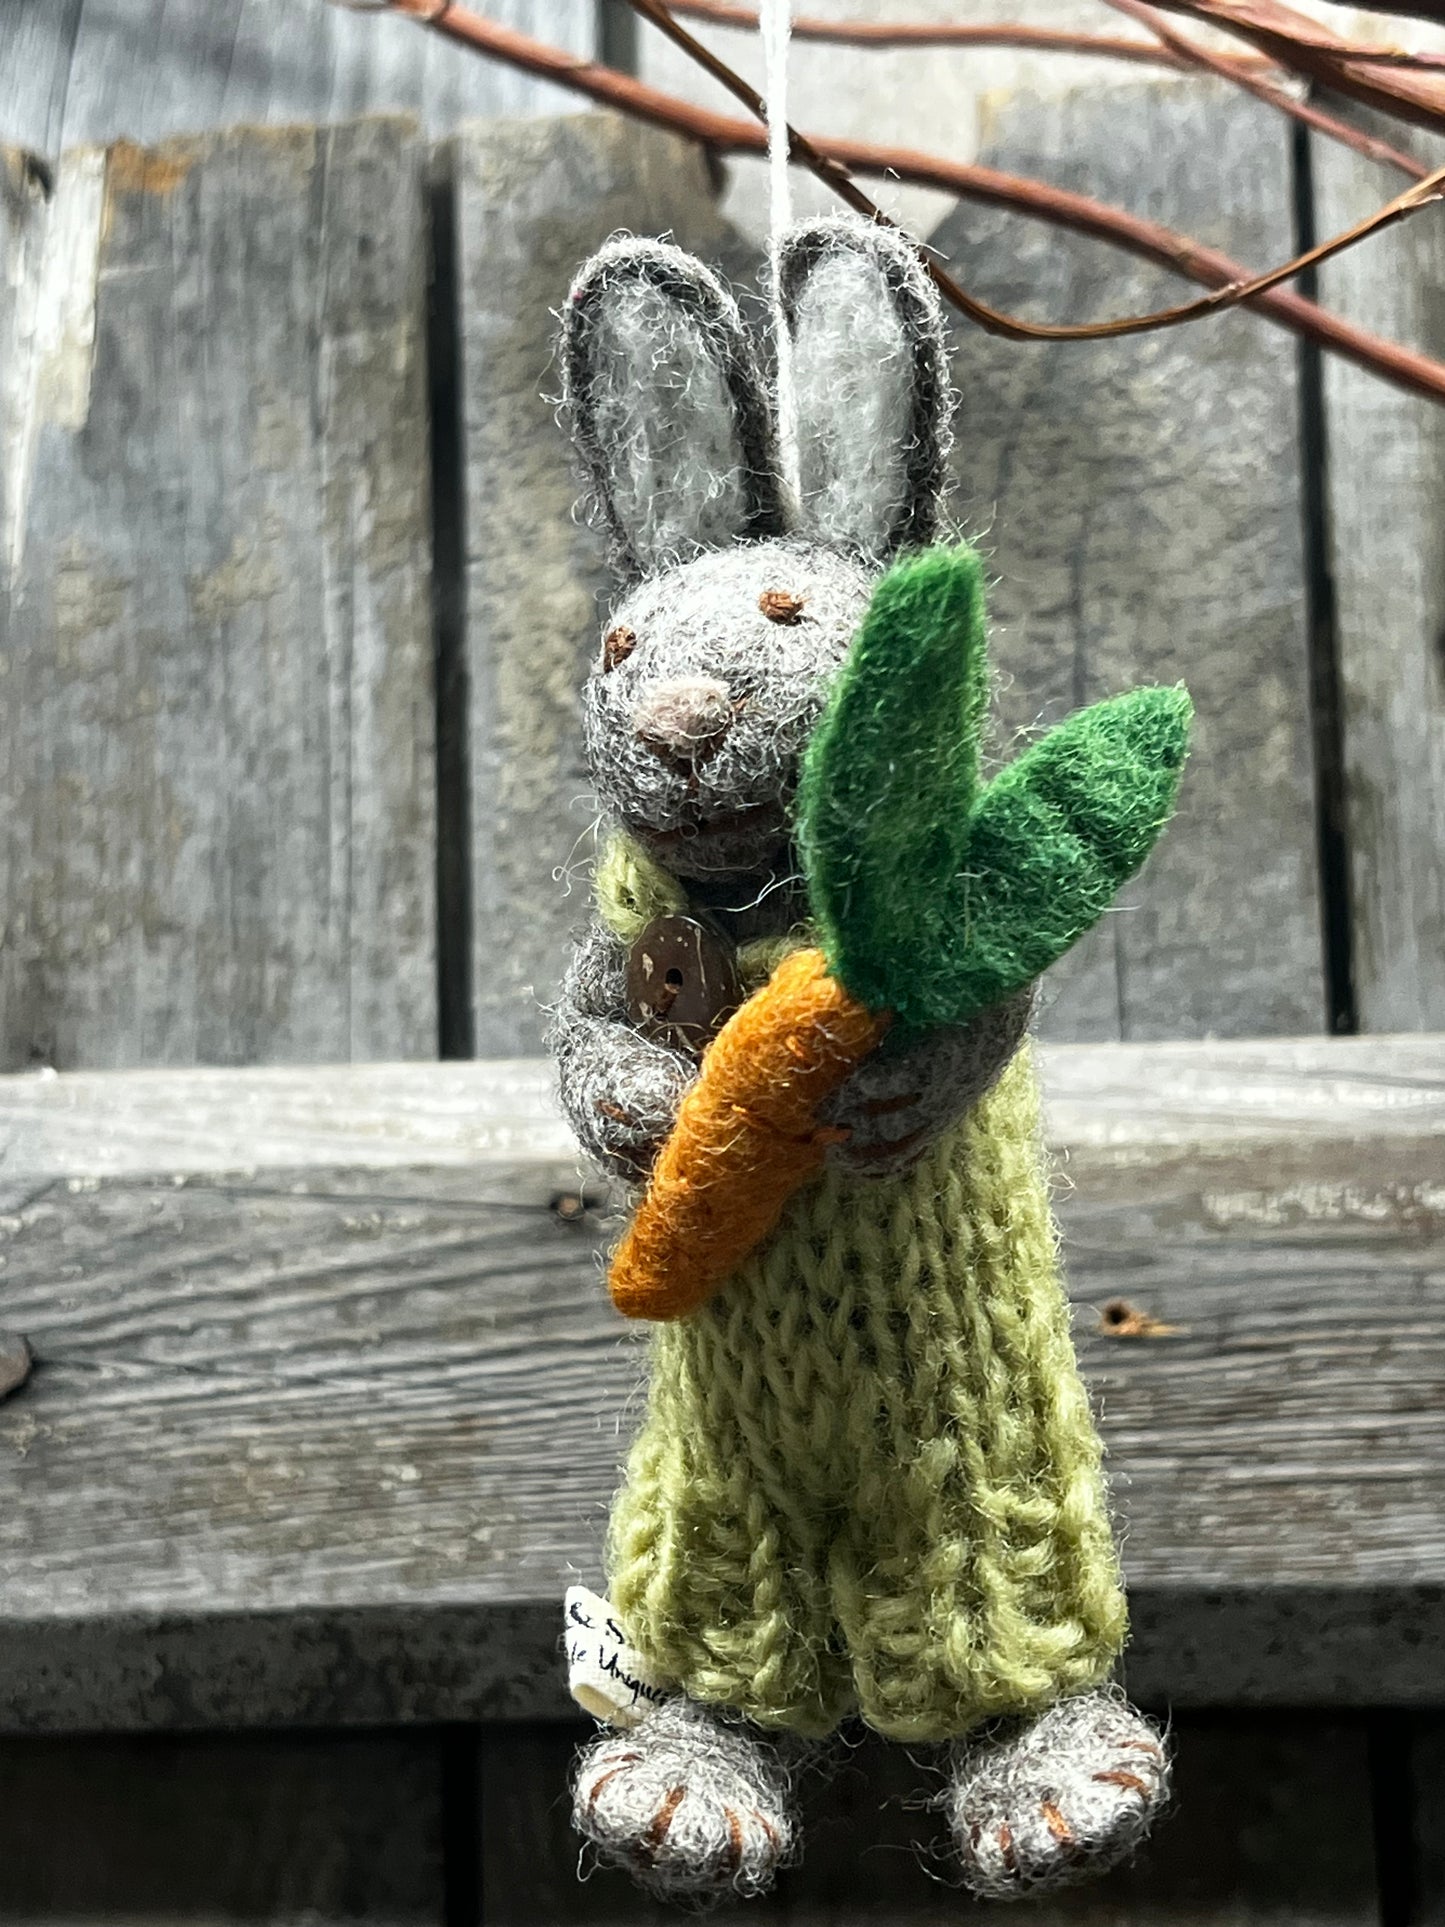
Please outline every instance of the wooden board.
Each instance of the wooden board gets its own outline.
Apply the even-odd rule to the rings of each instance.
[[[560,1125],[547,1115],[545,1066],[478,1064],[11,1078],[0,1085],[4,1321],[30,1338],[39,1362],[28,1384],[0,1406],[0,1724],[19,1727],[516,1716],[564,1708],[556,1660],[557,1598],[569,1577],[595,1578],[598,1537],[642,1362],[635,1339],[605,1307],[597,1265],[607,1229],[595,1205],[574,1219],[554,1206],[581,1186]],[[1082,1357],[1102,1409],[1135,1604],[1135,1690],[1182,1704],[1442,1704],[1437,1648],[1445,1620],[1445,1039],[1052,1048],[1046,1059],[1052,1134],[1071,1182],[1059,1195]],[[1103,1336],[1101,1307],[1119,1294],[1180,1332],[1150,1341]]]
[[[1281,1927],[1365,1927],[1379,1919],[1366,1722],[1290,1716],[1210,1717],[1194,1714],[1175,1722],[1176,1774],[1174,1804],[1132,1866],[1067,1894],[1031,1903],[1028,1918],[1048,1927],[1076,1921],[1093,1927],[1165,1919],[1184,1927],[1265,1921]],[[857,1922],[907,1922],[916,1927],[952,1927],[965,1908],[969,1918],[1017,1920],[1017,1910],[969,1904],[951,1883],[941,1822],[923,1803],[940,1789],[940,1768],[935,1750],[893,1747],[871,1740],[842,1753],[834,1774],[805,1783],[805,1855],[765,1901],[723,1908],[715,1918],[786,1922],[791,1927],[845,1927]],[[672,1917],[641,1899],[623,1874],[590,1867],[570,1828],[565,1792],[571,1755],[584,1729],[525,1726],[489,1729],[482,1738],[482,1919],[535,1927],[566,1919],[603,1927]]]
[[[60,1927],[60,1923],[103,1921],[110,1927],[156,1927],[181,1920],[213,1927],[323,1927],[354,1920],[390,1927],[441,1927],[444,1919],[440,1763],[436,1736],[155,1738],[101,1740],[10,1739],[0,1744],[0,1875],[6,1927]]]
[[[1308,1033],[1322,1028],[1324,1008],[1313,810],[1295,346],[1285,333],[1240,313],[1169,333],[1094,343],[1016,344],[958,324],[955,369],[962,401],[955,461],[964,526],[989,554],[1004,748],[1021,732],[1134,683],[1188,681],[1199,715],[1177,818],[1143,878],[1055,973],[1045,1035],[1089,1039]],[[1045,99],[995,100],[981,159],[1160,219],[1263,269],[1292,255],[1289,124],[1255,101],[1214,83],[1139,83]],[[1183,283],[1097,244],[1002,213],[961,205],[930,238],[971,290],[1013,313],[1068,322],[1138,313],[1182,299]]]
[[[1354,981],[1361,1028],[1381,1030],[1429,1029],[1445,1022],[1445,502],[1445,415],[1328,356],[1323,365],[1330,565],[1335,589],[1345,768],[1345,826],[1353,891]],[[1432,211],[1327,264],[1320,272],[1321,299],[1353,321],[1438,356],[1445,353],[1445,221]],[[1397,193],[1400,177],[1329,141],[1311,141],[1318,232],[1323,236],[1348,227]],[[1445,142],[1390,125],[1389,134],[1433,167],[1445,160]]]
[[[146,143],[248,123],[327,122],[379,111],[412,111],[430,134],[446,133],[471,115],[555,112],[573,100],[561,91],[460,51],[407,19],[371,17],[317,0],[9,0],[0,13],[0,139],[54,160],[65,146],[124,138]],[[591,55],[597,38],[593,0],[492,0],[488,15],[578,54]]]
[[[0,844],[0,1064],[120,1065],[434,1055],[433,764],[422,149],[407,122],[374,120],[331,131],[249,132],[153,149],[80,150],[65,159],[51,197],[13,154],[4,163],[0,250],[12,264],[0,316]]]
[[[1422,1927],[1439,1927],[1445,1920],[1445,1719],[1428,1715],[1391,1721],[1383,1734],[1389,1752],[1382,1750],[1395,1805],[1393,1817],[1397,1849],[1406,1861],[1407,1872],[1400,1897],[1411,1921]]]
[[[474,130],[454,145],[465,490],[465,662],[469,687],[474,1019],[475,1050],[485,1057],[537,1050],[566,961],[571,934],[590,914],[587,872],[594,810],[582,761],[578,688],[601,634],[599,600],[609,592],[599,543],[573,513],[582,490],[556,419],[555,313],[583,260],[616,230],[666,234],[734,270],[752,260],[716,213],[706,161],[696,147],[611,115],[582,115],[529,126]]]

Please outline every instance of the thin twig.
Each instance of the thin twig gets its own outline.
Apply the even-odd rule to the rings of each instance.
[[[1357,5],[1370,12],[1407,16],[1445,25],[1445,0],[1406,0],[1406,4],[1399,4],[1399,0],[1339,0],[1339,4],[1345,4],[1352,7]]]
[[[1182,68],[1196,64],[1192,59],[1178,58],[1147,43],[1108,36],[1033,27],[1014,22],[972,24],[846,20],[795,17],[790,26],[794,37],[842,45],[879,48],[999,46],[1117,59]],[[1445,56],[1355,41],[1341,42],[1355,61],[1405,68],[1445,70]],[[758,10],[731,0],[675,0],[673,12],[726,27],[757,28]],[[1277,64],[1266,55],[1225,52],[1214,57],[1248,71],[1266,70]]]
[[[1341,44],[1348,48],[1349,59],[1364,66],[1373,64],[1388,68],[1413,69],[1424,71],[1445,72],[1445,54],[1422,51],[1413,51],[1391,46],[1377,46],[1357,41],[1346,41]]]
[[[1240,87],[1267,104],[1374,161],[1393,167],[1415,181],[1425,179],[1428,169],[1409,154],[1294,96],[1275,84],[1239,68],[1238,64],[1210,51],[1177,30],[1165,15],[1144,0],[1105,0],[1114,9],[1150,28],[1165,46],[1179,54],[1181,58]]]
[[[1435,131],[1445,131],[1445,74],[1407,71],[1358,57],[1353,46],[1321,23],[1276,0],[1156,0],[1170,13],[1181,13],[1250,42],[1283,67],[1388,114]]]
[[[1207,296],[1137,316],[1086,324],[1037,323],[999,311],[964,289],[929,252],[914,241],[919,257],[942,294],[967,318],[990,333],[1014,340],[1086,340],[1115,338],[1173,327],[1252,299],[1347,249],[1367,235],[1408,215],[1420,206],[1445,199],[1445,170],[1442,166],[1356,225],[1265,274],[1223,285]],[[675,20],[662,0],[628,0],[634,10],[651,22],[742,102],[760,123],[767,124],[767,106],[757,89]],[[845,167],[789,125],[789,157],[810,170],[860,214],[881,225],[903,232],[850,178]]]
[[[1114,8],[1148,27],[1178,70],[1206,70],[1241,87],[1277,109],[1375,161],[1392,166],[1412,180],[1423,180],[1429,170],[1406,153],[1293,96],[1259,75],[1258,68],[1274,66],[1271,61],[1251,61],[1209,51],[1178,31],[1158,10],[1138,0],[1106,0]],[[832,23],[794,19],[791,29],[795,35],[850,44],[887,45],[973,44],[1050,45],[1059,50],[1105,52],[1136,59],[1149,51],[1143,43],[1112,41],[1102,36],[1066,35],[1008,25],[987,27],[895,26],[889,23]],[[725,0],[669,0],[668,12],[734,26],[756,26],[757,11]],[[662,20],[648,13],[660,27]]]
[[[1009,22],[974,24],[856,20],[835,21],[796,15],[789,24],[793,38],[847,46],[886,48],[982,47],[992,46],[1110,58],[1178,69],[1185,63],[1171,53],[1147,41],[1097,34],[1067,32]],[[729,28],[757,29],[758,9],[728,0],[675,0],[674,13]],[[1258,56],[1234,56],[1258,65],[1268,64]]]
[[[1207,287],[1225,290],[1248,282],[1248,272],[1224,254],[1159,224],[1037,180],[893,147],[832,138],[815,143],[826,158],[859,173],[934,187],[965,200],[1008,209],[1057,227],[1088,234]],[[389,8],[413,17],[458,43],[602,103],[642,121],[691,138],[718,154],[764,152],[767,134],[761,126],[702,108],[604,65],[561,50],[444,0],[388,0]],[[1272,288],[1248,299],[1249,307],[1405,390],[1445,404],[1445,363],[1365,330],[1289,290]]]
[[[974,202],[1006,208],[1109,243],[1205,286],[1233,290],[1247,284],[1249,272],[1215,249],[1157,223],[1061,188],[975,165],[967,166],[923,154],[831,138],[826,144],[830,155],[859,172],[936,188]],[[1364,330],[1288,289],[1273,287],[1245,299],[1245,305],[1402,388],[1445,404],[1445,364],[1406,346]]]

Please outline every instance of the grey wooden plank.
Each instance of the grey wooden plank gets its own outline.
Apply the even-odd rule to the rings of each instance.
[[[572,1756],[579,1745],[597,1729],[571,1723],[492,1725],[480,1729],[479,1818],[478,1847],[482,1918],[487,1927],[523,1927],[563,1921],[589,1927],[635,1927],[636,1923],[660,1923],[675,1918],[675,1910],[642,1895],[625,1875],[589,1865],[570,1823],[567,1790]],[[727,1920],[740,1910],[725,1904],[708,1917]]]
[[[0,1077],[0,1175],[21,1193],[59,1180],[233,1173],[268,1168],[346,1168],[358,1174],[398,1168],[456,1168],[477,1176],[493,1163],[556,1166],[580,1182],[584,1167],[557,1106],[553,1068],[542,1058],[466,1063],[412,1063],[22,1074]],[[1403,1035],[1362,1039],[1290,1039],[1041,1047],[1039,1061],[1051,1139],[1072,1162],[1083,1156],[1146,1168],[1178,1152],[1312,1154],[1313,1146],[1427,1140],[1445,1130],[1445,1060],[1441,1038]]]
[[[0,322],[0,659],[6,666],[0,733],[1,1064],[140,1064],[434,1055],[436,1044],[433,885],[433,736],[421,148],[409,123],[375,120],[327,131],[252,132],[150,149],[79,150],[66,157],[48,201],[12,157],[0,239],[18,271]]]
[[[1393,1723],[1382,1736],[1389,1750],[1381,1749],[1387,1789],[1399,1808],[1392,1817],[1400,1847],[1410,1857],[1398,1887],[1413,1927],[1439,1927],[1445,1920],[1445,1721],[1434,1715],[1424,1715]]]
[[[51,159],[59,154],[70,58],[85,0],[10,0],[0,30],[5,36],[7,57],[0,64],[0,141]]]
[[[1076,1039],[1289,1034],[1323,1027],[1323,990],[1314,837],[1294,344],[1257,318],[1239,313],[1168,333],[1092,343],[1015,344],[959,324],[954,367],[962,398],[955,463],[964,524],[990,555],[1004,738],[1138,681],[1188,681],[1199,715],[1178,815],[1160,852],[1118,908],[1058,969],[1044,1034]],[[1145,83],[991,102],[981,159],[1003,169],[1039,176],[1165,222],[1263,268],[1292,254],[1289,124],[1257,103],[1216,83]],[[993,304],[1037,318],[1077,321],[1144,311],[1180,300],[1180,282],[1081,238],[963,204],[930,237],[967,286]]]
[[[597,1267],[610,1225],[596,1204],[574,1219],[553,1208],[582,1178],[548,1105],[545,1065],[449,1065],[23,1077],[0,1080],[0,1233],[6,1325],[30,1338],[38,1365],[0,1409],[0,1725],[16,1727],[555,1715],[564,1705],[556,1658],[558,1597],[570,1577],[595,1578],[598,1536],[642,1365],[637,1337],[607,1310]],[[1102,1411],[1135,1604],[1134,1686],[1180,1704],[1442,1704],[1437,1647],[1445,1626],[1445,1038],[1050,1048],[1045,1057],[1052,1137],[1070,1184],[1059,1195],[1082,1358]],[[1123,1341],[1100,1331],[1102,1306],[1119,1294],[1180,1331],[1168,1338]]]
[[[147,143],[249,123],[328,122],[386,110],[414,113],[430,135],[448,133],[469,116],[557,112],[576,101],[555,88],[465,53],[406,19],[368,16],[314,0],[8,0],[0,13],[0,139],[54,160],[65,146],[124,138]],[[593,0],[491,0],[489,16],[585,57],[594,52],[597,32]]]
[[[1166,1919],[1183,1927],[1220,1927],[1226,1922],[1320,1923],[1375,1922],[1378,1910],[1365,1722],[1290,1716],[1208,1716],[1183,1714],[1171,1726],[1177,1768],[1173,1804],[1133,1863],[1098,1882],[1030,1904],[1030,1918],[1044,1923],[1141,1924]],[[938,1786],[936,1758],[869,1740],[832,1787],[813,1794],[807,1857],[779,1898],[778,1915],[811,1927],[839,1927],[856,1920],[916,1922],[938,1927],[957,1920],[962,1897],[947,1882],[946,1845],[936,1816],[918,1808]],[[998,1905],[976,1908],[980,1918],[1013,1920],[1017,1912]]]
[[[102,1920],[109,1927],[156,1927],[183,1919],[215,1927],[328,1927],[332,1922],[363,1921],[382,1927],[440,1927],[444,1917],[440,1776],[437,1739],[424,1733],[413,1736],[10,1739],[0,1744],[0,1860],[6,1927],[50,1927]]]
[[[1271,1922],[1281,1927],[1365,1927],[1379,1918],[1366,1722],[1292,1716],[1193,1716],[1175,1722],[1176,1794],[1173,1806],[1133,1864],[1096,1883],[1030,1904],[1030,1920],[1123,1926],[1167,1919],[1181,1927]],[[764,1901],[723,1908],[718,1916],[789,1922],[791,1927],[840,1927],[857,1921],[916,1923],[916,1927],[951,1927],[965,1905],[971,1918],[1016,1919],[1005,1907],[969,1904],[951,1883],[940,1819],[923,1804],[940,1788],[938,1754],[869,1740],[838,1755],[833,1776],[806,1781],[804,1858]],[[571,1831],[565,1796],[570,1756],[584,1728],[525,1726],[485,1730],[481,1798],[484,1919],[511,1927],[538,1927],[560,1919],[616,1924],[664,1917],[638,1897],[625,1875],[589,1866]]]
[[[588,915],[585,863],[591,847],[592,805],[582,764],[577,690],[599,635],[597,599],[607,588],[598,543],[573,515],[580,489],[555,418],[554,315],[579,264],[618,228],[665,234],[735,271],[752,266],[752,257],[716,212],[708,165],[697,147],[611,115],[586,115],[523,126],[476,128],[454,150],[465,446],[466,656],[470,689],[475,1048],[481,1056],[536,1050],[567,956],[569,935]]]
[[[1345,819],[1352,890],[1355,992],[1362,1029],[1397,1030],[1438,1027],[1445,1012],[1445,516],[1445,424],[1440,414],[1328,356],[1323,364],[1330,564],[1335,593],[1345,761]],[[1322,300],[1352,320],[1436,354],[1445,352],[1445,222],[1428,214],[1326,264],[1320,272]],[[1311,140],[1317,228],[1322,235],[1347,227],[1396,193],[1398,176],[1331,142]],[[1431,167],[1445,162],[1445,142],[1391,125],[1391,139],[1401,138]]]
[[[552,1168],[579,1187],[583,1174],[574,1142],[558,1111],[551,1068],[543,1059],[484,1063],[282,1066],[243,1069],[39,1074],[0,1077],[0,1201],[72,1178],[175,1176],[179,1184],[200,1173],[231,1174],[293,1168],[349,1170],[363,1182],[384,1183],[388,1169],[452,1168],[480,1187],[492,1165]],[[1414,1105],[1407,1094],[1402,1109],[1413,1117]]]

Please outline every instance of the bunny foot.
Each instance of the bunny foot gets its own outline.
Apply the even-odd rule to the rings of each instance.
[[[1062,1886],[1113,1867],[1141,1842],[1169,1790],[1169,1766],[1163,1741],[1157,1730],[1119,1696],[1103,1691],[1063,1700],[1026,1724],[1011,1723],[1008,1733],[957,1748],[950,1787],[944,1799],[962,1869],[963,1883],[980,1898],[1011,1899]]]
[[[795,1825],[786,1775],[773,1749],[746,1729],[722,1720],[695,1703],[680,1697],[660,1703],[632,1730],[609,1733],[582,1751],[573,1784],[573,1823],[606,1862],[627,1870],[644,1890],[660,1898],[704,1902],[730,1893],[746,1898],[765,1892],[794,1845]]]

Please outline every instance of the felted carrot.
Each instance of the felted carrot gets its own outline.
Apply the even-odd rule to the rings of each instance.
[[[969,547],[935,548],[896,564],[881,580],[808,749],[800,788],[797,839],[821,947],[792,953],[725,1025],[709,1048],[609,1270],[612,1301],[628,1317],[675,1319],[701,1306],[776,1225],[793,1191],[817,1175],[836,1133],[819,1123],[820,1107],[893,1027],[907,1033],[964,1022],[1033,981],[1094,924],[1150,851],[1171,814],[1187,745],[1191,706],[1183,688],[1143,688],[1078,711],[982,786],[979,748],[988,688],[983,568]]]
[[[787,955],[770,978],[731,1018],[708,1049],[699,1078],[682,1100],[672,1132],[659,1154],[645,1197],[613,1261],[609,1282],[616,1309],[631,1317],[666,1320],[696,1309],[775,1225],[791,1194],[821,1170],[828,1145],[846,1134],[819,1125],[816,1114],[823,1101],[878,1044],[890,1024],[888,1014],[870,1011],[829,974],[821,951],[806,948]]]

